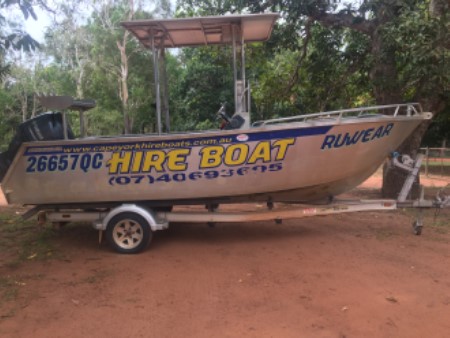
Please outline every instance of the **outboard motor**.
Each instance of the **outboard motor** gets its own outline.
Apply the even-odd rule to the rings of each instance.
[[[0,182],[2,181],[15,157],[20,147],[23,142],[54,140],[64,139],[64,131],[62,114],[59,112],[47,112],[26,121],[20,124],[15,135],[9,145],[8,149],[4,152],[0,154]],[[68,138],[73,139],[74,136],[72,131],[69,126],[67,132]]]

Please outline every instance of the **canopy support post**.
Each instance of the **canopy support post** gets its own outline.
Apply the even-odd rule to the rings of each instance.
[[[236,25],[231,25],[232,31],[232,43],[233,63],[233,70],[234,90],[235,111],[237,113],[239,109],[237,87],[237,56],[236,43],[237,45],[236,38],[237,33],[236,30]]]
[[[245,58],[245,43],[243,38],[241,35],[241,69],[242,91],[241,96],[239,99],[241,103],[241,108],[243,112],[249,112],[249,107],[246,107],[247,102],[245,93],[248,89],[248,95],[250,95],[249,88],[246,88],[246,74],[245,65],[246,67]]]
[[[246,94],[249,95],[248,91],[248,87],[246,87],[245,53],[245,43],[244,39],[242,35],[242,27],[235,24],[231,26],[233,54],[233,65],[234,87],[235,113],[239,113],[248,112],[249,109]],[[238,72],[238,62],[240,68]]]
[[[66,111],[65,109],[62,113],[62,117],[63,131],[64,140],[68,140],[68,123],[67,118]]]
[[[160,62],[159,66],[161,67],[161,76],[160,76],[162,88],[161,93],[162,91],[162,98],[161,102],[162,108],[161,107],[163,114],[164,112],[165,130],[166,133],[170,133],[171,128],[170,125],[169,99],[167,72],[166,67],[166,52],[165,54],[166,49],[163,47],[161,47],[160,52]]]
[[[80,137],[83,138],[86,136],[84,112],[84,110],[80,110],[79,112],[80,126]]]
[[[162,134],[161,111],[160,85],[159,70],[159,56],[158,58],[159,50],[156,46],[155,41],[155,31],[151,30],[150,34],[151,46],[153,57],[153,63],[154,77],[155,87],[156,103],[157,131],[158,135]]]

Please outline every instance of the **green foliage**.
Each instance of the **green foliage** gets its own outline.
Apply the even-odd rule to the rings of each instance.
[[[434,147],[441,147],[444,140],[446,140],[446,146],[449,147],[450,143],[450,108],[448,105],[447,108],[433,120],[427,132],[424,137],[423,142],[423,146]]]
[[[193,49],[185,49],[180,56],[180,60],[184,66],[179,72],[178,81],[173,85],[174,95],[174,130],[187,130],[217,127],[215,114],[218,110],[222,102],[227,102],[229,107],[234,106],[233,81],[233,75],[230,64],[231,56],[230,50],[225,49],[218,47],[204,47]]]
[[[369,49],[368,38],[357,32],[347,29],[328,29],[316,23],[306,31],[305,26],[307,19],[305,14],[324,8],[326,3],[306,1],[285,1],[273,2],[270,6],[268,2],[236,1],[204,1],[192,0],[178,3],[178,14],[183,15],[209,15],[240,11],[244,9],[257,12],[269,9],[280,11],[284,19],[275,29],[269,42],[263,45],[257,44],[248,46],[246,52],[248,59],[248,77],[251,82],[253,98],[253,119],[261,119],[351,106],[357,103],[367,103],[371,101],[367,93],[369,89],[367,53]]]
[[[443,95],[450,97],[450,69],[449,65],[450,59],[450,51],[449,47],[450,35],[450,13],[448,12],[437,18],[430,17],[426,8],[427,2],[418,2],[422,4],[412,8],[404,7],[397,19],[385,27],[385,39],[391,41],[395,48],[396,52],[396,61],[399,72],[399,78],[405,97],[410,100],[416,98],[436,94],[436,91]]]
[[[20,116],[14,114],[14,99],[7,91],[0,89],[0,147],[0,151],[6,150],[7,146],[14,135],[15,129],[20,122]]]
[[[127,20],[131,10],[128,1],[114,1],[108,6],[102,6],[98,12],[94,12],[88,22],[86,29],[91,38],[91,43],[89,51],[92,63],[88,86],[85,91],[86,94],[96,98],[103,109],[119,109],[129,123],[132,132],[140,132],[143,127],[154,124],[154,114],[150,114],[153,110],[154,100],[154,91],[151,85],[151,80],[153,76],[153,71],[150,54],[142,49],[136,39],[130,37],[120,26],[120,22]],[[138,19],[150,18],[152,14],[142,10],[138,10],[133,13],[133,18]],[[125,44],[125,53],[128,67],[125,71],[123,57],[119,51],[118,45]],[[126,81],[128,96],[123,87],[124,73],[127,73]],[[162,10],[164,11],[167,5],[163,2]]]
[[[117,135],[123,133],[123,117],[120,111],[116,110],[96,108],[86,113],[89,122],[87,127],[88,135]],[[75,123],[78,121],[75,121],[74,125],[78,125]]]
[[[403,99],[409,101],[437,96],[448,101],[449,95],[449,11],[438,17],[429,16],[428,0],[388,1],[379,0],[363,1],[360,5],[347,1],[277,0],[189,0],[178,2],[177,16],[219,15],[228,13],[278,11],[282,18],[275,27],[270,42],[247,45],[246,50],[247,62],[246,77],[250,82],[253,94],[251,111],[253,120],[376,103],[377,91],[398,91]],[[3,81],[3,86],[0,90],[0,141],[4,148],[20,120],[23,109],[17,93],[25,93],[28,101],[26,115],[31,116],[33,92],[48,92],[93,98],[97,103],[97,108],[86,113],[88,135],[109,135],[123,133],[123,109],[128,109],[134,132],[153,132],[156,124],[152,58],[151,52],[140,47],[135,38],[129,38],[127,44],[129,101],[126,108],[122,106],[120,81],[121,61],[117,43],[123,41],[124,33],[120,25],[129,12],[129,2],[124,0],[112,0],[105,3],[95,3],[95,10],[84,24],[77,23],[74,9],[78,3],[65,3],[60,9],[58,24],[49,29],[43,49],[52,62],[38,63],[30,70],[17,65],[8,69],[0,64],[0,74],[8,70],[11,75]],[[218,127],[215,115],[222,102],[227,102],[228,113],[232,115],[234,103],[231,47],[205,47],[179,50],[173,55],[167,53],[166,57],[172,130],[198,130]],[[431,128],[436,135],[446,135],[448,115],[448,103],[441,116]],[[391,63],[395,66],[391,78],[376,77],[381,65]],[[134,19],[144,19],[155,15],[140,8],[134,15]],[[32,1],[22,1],[24,15],[32,17]],[[167,15],[169,2],[160,0],[161,6],[156,6],[160,14]],[[381,23],[368,34],[359,25]],[[10,0],[0,0],[0,10],[17,2]],[[326,14],[342,19],[334,23],[324,19]],[[374,48],[374,41],[378,33],[381,38],[379,49]],[[0,19],[0,32],[5,38],[4,21]],[[77,114],[72,115],[73,128],[77,130]]]
[[[306,112],[375,103],[390,103],[401,101],[418,101],[435,108],[437,102],[449,102],[449,42],[450,23],[448,2],[441,0],[432,1],[440,4],[439,15],[430,15],[430,0],[389,1],[373,0],[357,3],[349,1],[273,0],[252,1],[190,0],[178,2],[178,15],[206,15],[241,12],[251,12],[255,13],[269,11],[279,12],[282,17],[265,49],[268,62],[260,64],[254,74],[253,95],[258,118],[293,114],[299,111]],[[307,28],[312,20],[316,23]]]
[[[69,72],[68,72],[63,68],[56,64],[52,64],[45,66],[40,66],[35,69],[34,77],[37,83],[34,90],[41,93],[63,93],[67,95],[75,95],[76,91],[76,87]]]
[[[304,51],[300,48],[292,49],[284,49],[274,54],[261,69],[253,86],[253,98],[255,102],[258,114],[258,118],[262,119],[277,116],[295,115],[301,113],[308,113],[351,106],[355,104],[367,104],[371,101],[367,94],[369,87],[367,71],[364,58],[368,50],[366,37],[347,29],[331,30],[315,23],[311,28],[308,47],[308,51],[303,55]]]

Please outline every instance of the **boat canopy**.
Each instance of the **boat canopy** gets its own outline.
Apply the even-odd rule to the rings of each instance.
[[[279,16],[277,13],[234,15],[171,19],[151,20],[136,20],[121,23],[123,27],[132,32],[142,44],[148,48],[152,48],[152,39],[158,48],[173,48],[194,46],[209,45],[231,44],[233,40],[234,27],[238,27],[240,31],[240,38],[238,41],[244,43],[269,40],[275,22]]]
[[[170,122],[167,94],[165,100],[167,104],[162,108],[161,87],[161,76],[164,77],[164,71],[160,75],[160,59],[164,60],[164,48],[196,47],[212,45],[231,45],[233,52],[233,66],[235,113],[246,112],[248,116],[248,123],[250,123],[249,109],[250,105],[250,88],[246,81],[245,74],[245,56],[244,47],[246,43],[268,40],[272,32],[274,24],[279,17],[278,13],[262,13],[258,14],[232,15],[151,20],[138,20],[122,22],[122,26],[129,31],[146,47],[152,49],[153,59],[157,124],[158,134],[162,134],[162,111],[164,107],[166,131],[170,133]],[[240,62],[238,58],[238,47],[240,51]]]

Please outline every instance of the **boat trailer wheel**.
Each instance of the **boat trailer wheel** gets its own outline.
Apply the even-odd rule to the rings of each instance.
[[[126,253],[128,254],[137,253],[145,249],[152,239],[152,232],[148,223],[142,216],[132,212],[124,212],[115,216],[108,222],[106,230],[106,237],[110,246],[116,251],[120,253]]]

